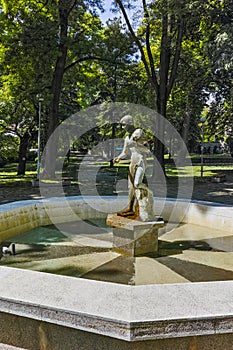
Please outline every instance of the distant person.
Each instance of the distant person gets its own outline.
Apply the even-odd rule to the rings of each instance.
[[[233,137],[229,136],[226,142],[227,142],[227,143],[229,150],[229,151],[231,155],[232,158],[233,156]]]

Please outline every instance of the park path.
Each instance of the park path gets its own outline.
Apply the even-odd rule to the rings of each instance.
[[[194,181],[194,186],[192,194],[192,200],[200,200],[233,205],[233,172],[229,172],[226,177],[226,182],[216,183],[211,182],[209,178],[205,178],[202,182],[199,178]],[[32,199],[41,199],[42,197],[40,191],[40,189],[36,187],[32,187],[31,183],[26,183],[21,185],[0,185],[0,204],[3,204],[11,202]],[[76,196],[80,195],[80,192],[78,186],[74,184],[69,185],[64,187],[64,192],[66,196]],[[168,188],[165,196],[174,198],[176,197],[177,189],[177,185],[174,183],[168,183]],[[56,196],[60,196],[65,195],[61,193],[59,194],[56,186],[51,186],[47,188],[50,197]],[[101,195],[108,195],[112,194],[112,190],[107,183],[101,185],[102,190]],[[154,191],[154,195],[158,197],[160,196],[160,184],[159,183],[155,184],[153,189]],[[127,188],[124,189],[126,190],[119,194],[127,194]],[[161,197],[163,193],[164,195],[164,191],[161,191]],[[88,185],[88,178],[87,180],[87,187]]]

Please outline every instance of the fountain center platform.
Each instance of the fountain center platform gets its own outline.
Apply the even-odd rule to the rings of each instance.
[[[113,228],[113,247],[114,251],[125,255],[132,256],[138,256],[148,254],[156,254],[158,251],[158,232],[159,228],[164,227],[164,221],[154,221],[144,222],[136,220],[132,220],[126,217],[119,216],[116,214],[108,214],[107,218],[106,223]]]

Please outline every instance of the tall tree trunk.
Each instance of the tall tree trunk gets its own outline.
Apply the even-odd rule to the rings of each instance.
[[[46,159],[44,164],[43,177],[50,178],[55,178],[56,163],[58,148],[58,139],[57,135],[53,134],[57,127],[59,123],[59,104],[62,85],[66,62],[68,47],[67,49],[68,27],[68,21],[69,15],[76,3],[76,0],[70,1],[60,0],[58,4],[60,24],[60,31],[59,35],[60,39],[58,54],[55,66],[52,83],[51,92],[51,102],[49,108],[48,122],[47,133],[47,141],[50,140],[46,148]]]
[[[163,172],[165,174],[164,150],[164,123],[166,116],[166,103],[167,103],[165,99],[161,100],[160,97],[160,93],[158,97],[157,95],[157,110],[159,114],[159,116],[156,120],[156,127],[155,125],[156,133],[157,137],[156,138],[154,153]],[[156,166],[153,173],[153,177],[157,178],[158,170]]]
[[[156,76],[156,70],[154,57],[151,44],[151,19],[148,6],[146,0],[142,0],[146,30],[145,35],[145,46],[139,38],[131,23],[122,0],[115,0],[119,7],[123,15],[129,30],[141,54],[141,59],[143,63],[149,80],[157,96],[156,102],[157,108],[157,112],[162,115],[162,118],[157,118],[156,123],[156,132],[157,136],[154,149],[155,155],[162,170],[165,175],[164,152],[164,121],[166,117],[167,102],[176,78],[181,51],[184,28],[184,18],[178,14],[177,14],[175,22],[175,14],[169,14],[169,5],[170,7],[169,1],[165,0],[163,5],[168,11],[161,13],[162,25],[161,45],[160,47],[159,82]],[[154,170],[153,177],[157,178],[156,168]],[[172,44],[174,53],[171,58],[171,50]]]
[[[23,136],[20,137],[20,142],[18,156],[18,166],[17,175],[25,175],[26,167],[26,157],[28,145],[30,139],[30,135],[27,131]]]
[[[161,117],[157,118],[156,125],[156,132],[158,136],[156,140],[155,147],[155,154],[162,170],[165,175],[164,149],[164,122],[166,118],[166,114],[168,97],[168,80],[170,61],[170,44],[171,46],[169,35],[169,19],[167,14],[163,16],[162,23],[161,49],[160,54],[159,84],[156,101],[157,106],[157,110]],[[152,176],[156,178],[156,173],[159,170],[155,168]]]
[[[189,110],[187,110],[184,116],[184,119],[182,127],[182,137],[186,145],[187,149],[189,149],[189,133],[190,125],[191,115]]]

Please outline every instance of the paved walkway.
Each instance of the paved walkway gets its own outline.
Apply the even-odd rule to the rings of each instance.
[[[199,178],[194,180],[193,192],[189,188],[188,193],[181,193],[184,198],[188,198],[191,191],[192,195],[192,200],[200,200],[226,204],[233,205],[233,171],[229,171],[226,176],[226,182],[212,183],[210,178],[204,178],[203,182]],[[0,204],[3,204],[15,201],[31,199],[39,199],[44,197],[40,194],[40,189],[32,186],[30,182],[24,184],[8,185],[0,185]],[[106,180],[97,184],[97,190],[95,186],[90,187],[90,182],[87,175],[86,182],[83,184],[82,189],[86,187],[86,194],[91,195],[95,195],[99,193],[102,195],[109,195],[113,194],[114,188],[108,184],[108,180]],[[177,183],[168,179],[167,187],[159,183],[154,184],[154,195],[158,197],[168,197],[177,198]],[[66,196],[76,196],[80,195],[80,191],[78,185],[70,183],[72,184],[69,186],[64,186],[64,192]],[[48,186],[43,195],[46,191],[46,196],[52,197],[55,196],[60,196],[64,195],[58,186],[52,185]],[[119,191],[120,195],[127,195],[127,185],[125,180],[124,189]],[[119,189],[118,185],[116,189]]]

